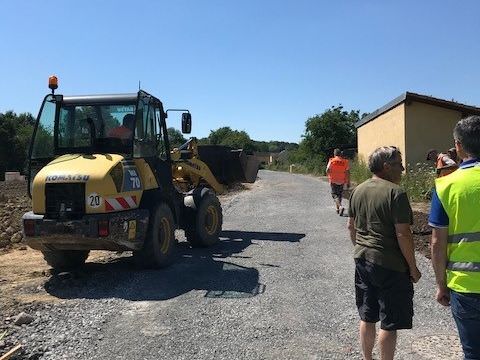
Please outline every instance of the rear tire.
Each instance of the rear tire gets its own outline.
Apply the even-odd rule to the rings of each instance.
[[[173,262],[176,243],[174,232],[175,228],[173,215],[170,208],[166,203],[161,203],[155,210],[149,221],[149,226],[146,238],[143,246],[141,250],[135,251],[133,253],[135,264],[141,267],[154,268],[162,268],[168,266]]]
[[[197,210],[192,212],[189,221],[189,225],[185,231],[185,236],[190,244],[195,247],[206,247],[211,246],[219,242],[219,236],[222,229],[223,220],[222,209],[218,199],[214,194],[210,193],[203,197]]]
[[[55,270],[70,270],[82,267],[85,263],[86,259],[88,258],[89,252],[88,250],[43,250],[42,253],[46,262]]]

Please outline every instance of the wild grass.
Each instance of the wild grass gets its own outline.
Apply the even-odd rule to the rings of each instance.
[[[402,176],[401,186],[405,189],[411,201],[427,201],[431,199],[431,193],[436,175],[432,167],[425,164],[417,164],[413,166],[408,165],[406,170]],[[287,162],[275,162],[265,167],[270,170],[281,171],[289,171],[292,164],[292,173],[308,174],[319,176],[325,176],[326,162],[321,158],[311,158],[301,163],[290,164]],[[350,177],[352,185],[359,184],[368,179],[373,175],[368,168],[368,166],[365,162],[358,159],[350,160]]]
[[[400,185],[405,189],[411,201],[426,201],[431,199],[431,195],[434,185],[434,181],[436,177],[436,174],[432,167],[424,164],[416,164],[414,167],[408,166],[407,165],[407,169],[402,177],[402,181]]]
[[[318,176],[325,176],[326,172],[326,165],[322,158],[310,158],[303,162],[299,163],[292,164],[285,162],[279,162],[275,161],[271,164],[265,167],[266,169],[278,171],[285,171],[289,172],[291,168],[292,173],[306,174],[310,174]]]
[[[368,165],[363,161],[359,159],[355,158],[355,159],[350,161],[350,178],[351,182],[355,184],[359,184],[368,179],[371,178],[372,174],[368,168]]]
[[[413,166],[407,164],[407,169],[402,176],[401,184],[400,185],[407,193],[411,201],[427,201],[431,199],[431,193],[436,175],[434,170],[432,167],[425,164],[417,164]],[[357,184],[361,183],[372,176],[371,172],[370,172],[366,163],[356,159],[351,162],[351,182]]]

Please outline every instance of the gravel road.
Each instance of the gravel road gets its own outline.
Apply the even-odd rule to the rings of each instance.
[[[178,260],[170,268],[159,271],[132,270],[129,257],[120,256],[107,263],[88,263],[86,269],[80,273],[49,277],[44,286],[45,291],[61,300],[56,303],[32,305],[29,311],[35,318],[33,323],[19,327],[12,326],[13,339],[24,343],[26,350],[20,358],[43,359],[353,359],[361,359],[357,338],[358,317],[354,303],[352,247],[346,229],[346,217],[340,217],[335,213],[327,182],[314,177],[266,171],[260,171],[258,181],[248,190],[223,198],[224,226],[221,243],[211,249],[189,249],[180,231],[176,234],[180,242]],[[415,314],[413,331],[399,331],[397,359],[460,359],[458,340],[449,309],[444,309],[434,301],[434,282],[429,260],[418,254],[417,258],[423,277],[415,287]]]

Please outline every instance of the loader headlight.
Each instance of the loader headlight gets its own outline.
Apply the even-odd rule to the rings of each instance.
[[[111,176],[116,188],[117,193],[120,193],[122,189],[123,179],[123,167],[121,163],[119,163],[111,170],[110,175]]]

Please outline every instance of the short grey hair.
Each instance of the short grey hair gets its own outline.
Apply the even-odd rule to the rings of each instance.
[[[480,158],[480,116],[469,116],[459,121],[454,128],[453,135],[456,141],[460,142],[465,152],[469,155],[473,157]]]
[[[393,161],[399,156],[401,156],[401,152],[397,147],[393,146],[382,146],[384,147],[379,147],[372,152],[369,156],[368,161],[368,166],[370,171],[375,174],[381,172],[383,168],[384,163]]]

